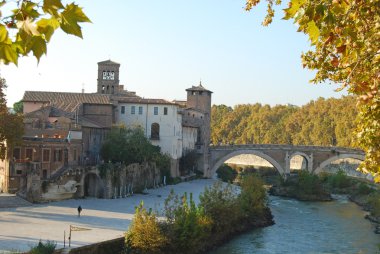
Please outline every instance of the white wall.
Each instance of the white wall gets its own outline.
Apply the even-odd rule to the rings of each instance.
[[[192,127],[188,127],[184,126],[183,129],[183,136],[182,134],[183,140],[183,149],[186,150],[194,150],[195,148],[195,144],[197,140],[197,136],[198,132],[196,131],[199,129]]]
[[[176,159],[180,158],[182,155],[182,115],[178,114],[179,107],[177,105],[165,104],[149,104],[127,103],[119,103],[118,106],[117,115],[118,123],[124,123],[126,126],[131,127],[141,126],[144,130],[146,138],[150,138],[151,134],[151,127],[152,123],[158,123],[160,127],[159,140],[151,140],[152,144],[160,146],[163,153],[169,154],[171,158]],[[158,114],[154,116],[154,108],[158,106]],[[168,109],[167,115],[164,115],[164,107]],[[132,115],[132,106],[135,106],[135,111]],[[142,115],[139,111],[139,107],[142,107]],[[122,112],[123,105],[125,109],[124,115]]]

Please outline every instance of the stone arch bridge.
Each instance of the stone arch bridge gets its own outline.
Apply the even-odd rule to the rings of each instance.
[[[347,158],[357,159],[363,161],[365,157],[364,151],[357,149],[327,146],[328,147],[320,146],[304,146],[288,145],[266,144],[251,144],[249,145],[235,145],[213,146],[209,147],[210,155],[209,166],[207,171],[205,174],[206,177],[212,177],[216,171],[224,162],[233,157],[243,154],[250,154],[258,156],[266,160],[274,166],[278,170],[280,174],[284,176],[290,173],[290,161],[293,156],[300,155],[306,160],[306,167],[309,172],[318,173],[326,166],[335,160]]]

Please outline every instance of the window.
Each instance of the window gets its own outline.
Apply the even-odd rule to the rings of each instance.
[[[13,157],[14,159],[19,160],[21,159],[21,149],[19,148],[14,148],[13,153]]]
[[[50,162],[50,149],[43,149],[43,159],[42,157],[43,162]]]
[[[164,115],[167,115],[168,113],[168,108],[166,107],[164,107]]]
[[[75,148],[73,151],[73,160],[76,161],[77,159],[77,151]]]
[[[139,106],[139,115],[142,115],[143,113],[143,107],[141,106]]]
[[[151,139],[154,140],[159,140],[159,135],[160,127],[158,123],[152,123],[151,128]]]
[[[22,170],[16,170],[16,174],[18,175],[22,175]]]
[[[33,149],[31,148],[26,148],[25,151],[25,159],[33,160]]]
[[[158,107],[154,107],[154,115],[158,115]]]
[[[131,114],[134,115],[135,113],[135,106],[131,106]]]
[[[60,149],[56,149],[58,150],[54,150],[54,161],[57,162],[62,161],[62,150]]]
[[[121,114],[125,114],[125,106],[121,106]]]

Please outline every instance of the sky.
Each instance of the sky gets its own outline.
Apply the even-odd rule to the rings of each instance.
[[[120,82],[126,89],[146,98],[160,98],[168,100],[176,100],[186,99],[186,89],[201,82],[203,86],[213,92],[212,103],[233,106],[238,104],[257,103],[274,105],[285,104],[303,105],[320,97],[340,97],[347,92],[334,92],[336,85],[327,83],[316,85],[308,82],[313,76],[313,72],[302,68],[300,55],[311,47],[307,36],[296,31],[297,27],[290,21],[282,20],[282,8],[277,9],[276,18],[269,27],[263,27],[261,23],[264,17],[266,6],[262,4],[249,13],[244,10],[244,0],[230,0],[208,1],[202,0],[180,1],[167,0],[153,1],[129,0],[79,0],[75,2],[82,7],[92,23],[82,25],[83,39],[68,35],[61,31],[55,33],[48,47],[48,53],[40,59],[40,63],[33,57],[24,57],[19,59],[19,67],[0,65],[0,75],[6,79],[8,87],[6,91],[8,106],[22,99],[25,91],[44,91],[81,92],[83,87],[87,93],[96,92],[97,82],[97,62],[110,59],[121,64],[120,71]]]

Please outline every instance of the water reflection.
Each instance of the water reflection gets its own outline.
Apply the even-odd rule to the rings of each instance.
[[[254,230],[238,237],[209,254],[256,253],[261,254],[284,253],[321,254],[334,253],[357,254],[368,254],[379,253],[376,245],[380,242],[380,236],[373,233],[373,227],[364,217],[365,213],[357,206],[349,201],[343,196],[336,196],[337,200],[330,202],[301,202],[290,199],[284,199],[277,197],[270,197],[270,205],[276,224],[270,227]]]

